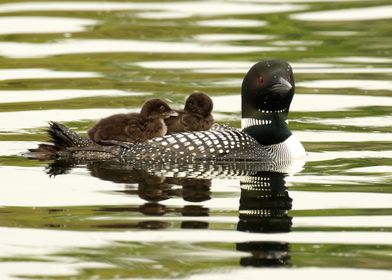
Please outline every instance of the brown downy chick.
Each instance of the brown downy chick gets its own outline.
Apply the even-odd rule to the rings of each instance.
[[[140,142],[144,142],[152,138],[164,136],[167,132],[167,127],[164,120],[176,113],[165,102],[159,99],[150,99],[144,103],[140,112],[141,113],[118,114],[102,119],[91,128],[88,132],[90,139],[99,144],[104,145],[123,145],[128,146],[133,143]]]
[[[165,120],[168,129],[167,134],[172,134],[180,132],[197,131],[202,131],[209,130],[213,124],[213,117],[211,114],[213,107],[213,103],[210,97],[206,94],[202,92],[195,91],[187,98],[185,103],[184,110],[177,111],[178,116],[173,116]]]

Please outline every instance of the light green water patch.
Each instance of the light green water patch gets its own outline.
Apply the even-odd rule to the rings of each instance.
[[[113,267],[109,268],[83,269],[77,277],[86,278],[92,275],[98,275],[104,278],[110,278],[114,276],[123,278],[130,277],[161,278],[180,278],[205,271],[209,271],[217,269],[232,268],[238,266],[238,257],[234,254],[235,248],[235,244],[221,244],[217,243],[209,244],[195,244],[189,245],[182,243],[161,243],[163,244],[120,242],[104,249],[80,249],[73,252],[58,254],[56,255],[60,257],[70,257],[88,261],[108,263]],[[62,277],[54,277],[54,279],[67,279]],[[207,252],[213,252],[211,255]]]
[[[289,211],[289,215],[295,217],[320,217],[341,216],[350,216],[365,215],[370,216],[372,215],[377,216],[390,215],[392,214],[392,210],[391,208],[388,208],[384,209],[323,209],[301,210],[291,210]]]
[[[319,112],[290,112],[290,118],[295,120],[302,118],[306,121],[306,118],[335,118],[356,117],[379,116],[385,116],[391,112],[391,107],[387,106],[368,106],[364,107],[356,108],[353,110],[329,111]],[[291,121],[290,124],[291,126]]]
[[[319,173],[321,170],[324,175],[340,175],[347,174],[358,175],[362,175],[363,173],[354,170],[350,170],[355,168],[384,165],[392,165],[392,159],[388,157],[384,158],[383,157],[377,158],[364,158],[339,158],[332,160],[328,161],[316,162],[307,162],[305,166],[305,170],[300,174],[313,173]],[[344,151],[342,155],[344,155]]]
[[[0,214],[2,218],[0,224],[1,227],[34,228],[40,228],[62,230],[93,231],[140,230],[157,230],[191,228],[229,230],[235,230],[237,223],[236,218],[231,222],[219,222],[219,217],[237,217],[238,213],[235,211],[221,211],[211,210],[197,206],[171,207],[153,203],[147,203],[143,205],[132,205],[112,207],[88,207],[84,206],[70,207],[0,207]],[[210,223],[205,217],[218,217],[216,222],[213,218]],[[188,217],[186,211],[193,211]],[[153,213],[154,207],[157,212]],[[195,215],[199,213],[200,216]]]
[[[0,159],[0,166],[7,166],[26,167],[42,167],[47,166],[48,162],[33,160],[29,160],[20,156],[1,156]],[[37,148],[33,144],[31,148]]]
[[[0,141],[44,141],[48,139],[46,132],[45,133],[44,129],[35,129],[33,134],[27,133],[29,134],[24,134],[14,133],[10,134],[1,132],[0,135]]]
[[[360,151],[365,150],[376,151],[389,150],[390,146],[390,142],[386,141],[369,142],[363,141],[365,142],[340,142],[335,142],[310,142],[304,143],[305,149],[308,151],[316,152],[333,151]]]
[[[290,121],[290,128],[297,131],[301,130],[326,131],[341,131],[343,130],[347,132],[370,132],[368,133],[377,132],[391,132],[392,128],[390,127],[376,127],[368,126],[362,126],[362,127],[346,125],[331,125],[312,123],[298,123],[295,121]],[[338,123],[340,121],[336,118]]]
[[[299,184],[297,185],[295,184],[289,189],[299,191],[316,191],[325,192],[323,191],[330,192],[360,192],[367,193],[371,192],[384,193],[392,193],[392,190],[389,183],[381,183],[376,184],[374,183],[368,184],[358,185],[358,183],[351,183],[353,184],[348,183],[339,185],[334,185],[330,182],[325,184],[315,183]]]
[[[232,243],[201,243],[189,245],[181,243],[166,243],[154,244],[123,242],[108,247],[97,249],[81,248],[73,251],[56,254],[53,258],[62,257],[74,258],[84,262],[101,263],[103,267],[89,268],[82,269],[75,277],[82,278],[88,278],[94,275],[103,278],[111,278],[115,277],[126,278],[132,277],[155,278],[183,278],[194,274],[233,269],[241,266],[249,266],[259,264],[258,267],[302,267],[306,266],[319,267],[327,267],[326,263],[335,268],[356,268],[363,267],[369,269],[390,269],[390,259],[381,258],[384,254],[388,255],[391,251],[391,246],[324,244],[291,244],[275,242],[249,242],[230,244]],[[66,279],[70,277],[53,276],[52,279]],[[42,279],[38,275],[35,279]],[[316,259],[313,254],[318,255]]]
[[[0,112],[14,112],[21,111],[42,110],[46,110],[63,108],[72,109],[97,108],[129,108],[133,107],[140,108],[143,103],[148,99],[154,96],[140,96],[118,97],[111,97],[97,96],[95,97],[79,98],[62,100],[60,101],[29,102],[22,102],[14,103],[0,104]],[[164,98],[163,95],[159,97]]]
[[[297,227],[293,228],[292,232],[316,232],[314,231],[321,232],[330,232],[332,233],[340,231],[349,232],[381,232],[379,231],[386,232],[392,232],[392,227],[368,227],[364,226],[348,227],[350,226],[344,227],[339,227],[341,226],[333,227],[334,226],[326,227],[315,227],[310,226],[308,227]]]
[[[391,260],[383,259],[379,253],[383,252],[389,255],[392,249],[392,246],[377,246],[365,245],[361,246],[351,245],[344,245],[306,244],[307,245],[299,244],[291,244],[291,254],[293,263],[296,266],[308,266],[325,267],[327,263],[334,267],[364,267],[374,269],[392,269],[388,263]],[[310,257],[315,254],[319,257]]]

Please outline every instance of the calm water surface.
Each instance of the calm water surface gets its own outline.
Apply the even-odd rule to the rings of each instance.
[[[359,279],[392,279],[392,273],[392,113],[392,2],[387,0],[358,1],[286,0],[274,1],[233,0],[229,1],[112,1],[0,1],[0,237],[0,279],[150,279],[159,278],[196,279],[281,278],[294,279],[340,279],[352,277]],[[193,166],[188,173],[173,169],[168,172],[146,172],[118,163],[83,163],[70,165],[24,159],[20,153],[47,139],[45,128],[49,120],[60,121],[82,133],[97,119],[119,112],[136,111],[147,97],[159,97],[168,99],[174,107],[180,107],[186,96],[194,90],[204,90],[214,98],[216,121],[240,127],[240,84],[244,74],[257,60],[282,58],[293,64],[298,88],[290,115],[290,127],[302,141],[308,153],[307,161],[296,163],[287,174],[268,172],[225,172],[224,168]]]

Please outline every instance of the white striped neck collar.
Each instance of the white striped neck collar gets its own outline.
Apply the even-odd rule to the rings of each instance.
[[[241,128],[244,129],[248,127],[255,126],[264,126],[273,124],[271,119],[265,119],[247,118],[242,118],[241,121]]]

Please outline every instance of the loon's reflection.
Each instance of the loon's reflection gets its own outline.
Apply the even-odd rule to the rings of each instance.
[[[119,163],[106,161],[107,162],[91,162],[86,165],[92,176],[117,183],[124,183],[128,187],[121,192],[128,195],[137,196],[147,202],[141,205],[126,207],[102,207],[99,211],[106,212],[116,212],[141,213],[149,219],[132,219],[128,222],[118,222],[106,223],[98,227],[111,228],[119,228],[160,229],[177,227],[191,229],[207,229],[210,224],[201,218],[210,215],[208,208],[192,204],[179,207],[163,205],[163,201],[173,198],[180,198],[190,203],[203,202],[211,199],[211,179],[163,176],[163,170],[153,173],[137,169],[133,166]],[[254,167],[250,172],[240,170],[239,175],[243,175],[240,178],[241,193],[239,203],[239,220],[237,226],[238,231],[257,233],[269,233],[290,232],[293,220],[287,214],[292,206],[292,200],[289,196],[285,183],[285,177],[283,173],[260,171],[256,172]],[[249,253],[248,257],[242,257],[239,262],[243,266],[290,266],[290,248],[288,243],[274,242],[244,242],[236,244],[236,250]],[[64,166],[58,163],[48,169],[55,175],[73,168],[68,165]],[[159,218],[165,216],[180,216],[185,217],[179,222],[174,222],[169,219]],[[215,175],[220,170],[224,170],[226,174],[234,175],[236,171],[228,171],[221,167],[216,169],[209,167]]]
[[[240,181],[241,187],[241,191],[239,211],[239,221],[237,225],[237,230],[241,231],[263,233],[267,233],[290,232],[292,224],[292,218],[287,215],[292,206],[292,200],[289,196],[285,184],[284,175],[280,173],[270,172],[260,172],[254,175],[242,177]],[[243,266],[254,266],[258,267],[269,266],[286,266],[290,264],[289,247],[289,243],[277,242],[247,242],[236,244],[237,250],[247,252],[251,254],[250,256],[241,258],[239,263]]]
[[[292,208],[292,200],[289,196],[285,184],[284,177],[282,174],[270,172],[261,172],[253,176],[242,177],[240,182],[241,186],[241,191],[239,211],[239,217],[240,219],[237,228],[240,231],[270,233],[277,232],[286,232],[290,231],[292,223],[292,219],[287,215],[287,211]]]
[[[290,249],[288,243],[272,242],[245,242],[243,243],[237,243],[236,248],[238,251],[249,252],[250,256],[240,258],[240,266],[265,267],[275,267],[290,266]]]

